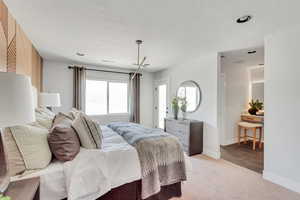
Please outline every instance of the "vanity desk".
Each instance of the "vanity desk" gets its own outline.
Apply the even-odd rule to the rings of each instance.
[[[241,122],[238,123],[238,143],[240,144],[242,136],[242,129],[244,130],[244,134],[243,139],[245,144],[246,143],[248,138],[252,138],[253,140],[253,150],[257,149],[256,148],[256,142],[258,139],[259,143],[259,148],[262,148],[263,127],[264,120],[264,116],[253,115],[247,114],[242,114],[241,117]],[[252,130],[253,136],[251,136],[247,135],[247,131],[249,130]],[[259,137],[257,140],[257,130],[259,130]]]

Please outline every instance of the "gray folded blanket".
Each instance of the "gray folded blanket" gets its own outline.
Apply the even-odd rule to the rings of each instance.
[[[120,135],[130,144],[135,147],[138,153],[142,172],[142,199],[145,199],[159,192],[161,187],[162,186],[174,184],[186,180],[186,173],[183,150],[177,138],[158,129],[154,129],[146,128],[138,124],[125,122],[116,122],[108,125],[108,127],[112,129]]]

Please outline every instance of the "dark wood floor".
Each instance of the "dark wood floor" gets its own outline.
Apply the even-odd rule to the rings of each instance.
[[[245,144],[241,143],[240,145],[236,144],[234,144],[226,146],[221,146],[221,158],[228,161],[238,165],[260,173],[262,173],[264,164],[264,156],[263,147],[262,149],[256,148],[256,151],[252,150],[252,142],[248,140],[247,144]]]

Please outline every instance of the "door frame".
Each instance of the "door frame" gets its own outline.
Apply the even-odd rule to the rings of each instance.
[[[153,90],[154,98],[154,103],[153,110],[154,108],[153,122],[155,128],[158,128],[158,86],[164,84],[168,85],[167,86],[166,102],[167,108],[167,116],[166,114],[167,118],[171,110],[170,107],[170,81],[168,77],[166,78],[165,78],[154,80],[154,92]]]

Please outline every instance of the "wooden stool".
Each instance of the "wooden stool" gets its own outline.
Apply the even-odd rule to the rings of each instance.
[[[258,123],[240,122],[238,124],[238,142],[240,145],[241,136],[242,132],[241,134],[242,129],[244,129],[244,137],[243,135],[244,140],[244,144],[246,144],[247,140],[248,137],[251,138],[253,138],[253,150],[255,150],[256,146],[256,142],[257,138],[256,137],[256,132],[258,128],[259,130],[259,147],[261,150],[262,146],[262,131],[263,125]],[[253,130],[253,137],[247,135],[247,130]]]

